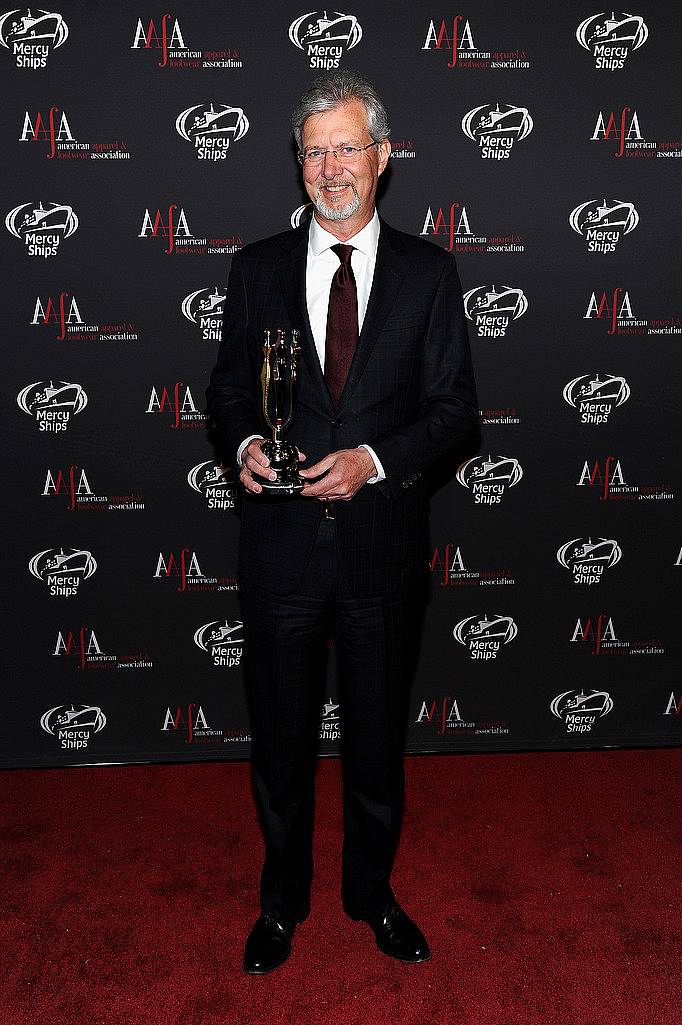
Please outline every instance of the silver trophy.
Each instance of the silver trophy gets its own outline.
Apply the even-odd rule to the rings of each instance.
[[[272,333],[268,328],[264,330],[263,362],[261,374],[262,404],[264,418],[272,433],[272,440],[267,440],[260,446],[270,462],[270,468],[278,474],[274,480],[258,478],[263,490],[271,494],[286,495],[298,494],[307,483],[298,474],[299,457],[298,448],[283,439],[283,433],[292,421],[294,413],[294,389],[297,379],[297,355],[300,350],[298,330],[293,329],[288,338],[286,330],[278,328],[276,332],[276,342],[272,342]]]

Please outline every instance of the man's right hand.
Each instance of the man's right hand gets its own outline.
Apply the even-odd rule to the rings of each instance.
[[[258,495],[262,490],[262,486],[258,481],[258,477],[272,480],[276,479],[276,473],[269,468],[269,460],[261,450],[265,439],[253,439],[248,445],[242,454],[242,467],[240,471],[239,478],[247,491]],[[299,452],[299,461],[305,460],[306,457],[304,453]]]

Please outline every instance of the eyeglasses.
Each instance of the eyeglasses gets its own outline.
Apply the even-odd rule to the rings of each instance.
[[[336,160],[346,164],[351,164],[360,159],[360,154],[369,148],[382,143],[376,141],[361,147],[346,145],[342,146],[337,149],[323,149],[313,148],[297,154],[298,160],[302,165],[313,166],[321,164],[328,153],[333,153]]]

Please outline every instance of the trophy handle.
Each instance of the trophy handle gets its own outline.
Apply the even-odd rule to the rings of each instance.
[[[271,379],[271,362],[270,357],[273,347],[271,343],[271,334],[269,329],[264,329],[264,357],[261,372],[261,382],[262,404],[263,415],[267,425],[273,433],[273,438],[277,439],[276,427],[271,421],[268,410]]]

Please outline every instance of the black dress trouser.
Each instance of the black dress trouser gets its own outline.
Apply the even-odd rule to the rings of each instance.
[[[292,921],[308,908],[313,870],[312,837],[314,814],[314,779],[318,752],[325,648],[332,628],[335,636],[342,738],[344,837],[342,853],[342,903],[348,914],[364,918],[393,898],[390,875],[399,839],[404,795],[403,752],[410,687],[424,603],[420,586],[370,598],[354,598],[340,577],[334,520],[323,517],[310,559],[298,588],[287,596],[276,595],[242,578],[241,593],[245,635],[245,676],[252,735],[252,768],[255,798],[265,845],[260,891],[261,910]]]

